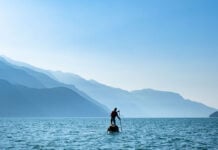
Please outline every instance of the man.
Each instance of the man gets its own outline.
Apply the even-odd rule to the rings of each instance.
[[[116,127],[116,116],[120,121],[120,118],[117,112],[120,112],[116,110],[118,109],[117,108],[113,108],[115,109],[111,112],[111,125],[115,125]]]

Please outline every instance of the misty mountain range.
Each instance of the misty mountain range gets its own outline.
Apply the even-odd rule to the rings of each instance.
[[[109,117],[109,111],[115,107],[121,110],[122,115],[128,117],[207,117],[217,109],[212,108],[200,103],[185,99],[177,93],[160,91],[149,89],[138,90],[129,92],[118,88],[115,88],[105,85],[93,80],[86,80],[79,76],[71,73],[66,73],[58,71],[53,71],[37,68],[25,63],[18,62],[5,57],[0,57],[0,117],[59,117]]]
[[[107,116],[107,112],[100,107],[98,107],[93,103],[80,96],[79,94],[75,92],[70,89],[62,87],[36,89],[38,88],[30,88],[20,85],[13,85],[8,82],[4,80],[0,80],[0,98],[1,96],[0,105],[1,106],[0,113],[1,117],[79,117],[77,116],[84,117],[92,117],[94,116],[99,117],[103,117]]]

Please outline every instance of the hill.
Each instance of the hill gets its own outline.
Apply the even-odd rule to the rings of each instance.
[[[215,111],[217,112],[213,112],[212,115],[211,113],[209,117],[216,117],[217,119],[218,115],[218,111]]]
[[[105,85],[93,80],[86,80],[82,78],[77,75],[70,73],[59,72],[49,71],[55,78],[64,83],[74,84],[76,88],[77,88],[86,93],[91,97],[95,99],[99,102],[107,106],[108,108],[113,109],[115,106],[122,110],[122,114],[129,117],[206,117],[210,114],[217,109],[212,108],[200,103],[191,100],[185,99],[177,93],[171,92],[154,90],[150,89],[146,89],[134,91],[129,92],[118,88],[115,88]]]
[[[98,82],[94,80],[87,80],[75,74],[71,73],[66,73],[59,71],[52,71],[46,70],[39,68],[34,67],[28,64],[22,63],[7,59],[8,63],[23,71],[29,75],[45,87],[65,87],[69,88],[78,93],[83,97],[103,108],[107,111],[109,111],[108,108],[112,110],[115,106],[122,110],[122,115],[129,117],[208,117],[211,113],[215,111],[216,109],[207,106],[189,99],[185,99],[180,95],[176,93],[172,92],[154,90],[150,89],[146,89],[134,91],[128,91],[121,89],[108,86]],[[30,87],[35,84],[26,85]]]
[[[31,88],[20,85],[14,85],[4,80],[0,80],[0,116],[3,117],[104,117],[108,115],[108,114],[104,109],[93,103],[87,100],[72,90],[64,87],[50,88],[45,88],[41,89]]]

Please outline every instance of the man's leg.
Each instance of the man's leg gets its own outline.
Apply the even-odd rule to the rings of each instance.
[[[111,118],[111,126],[113,123],[113,125],[117,124],[115,122],[115,118]]]

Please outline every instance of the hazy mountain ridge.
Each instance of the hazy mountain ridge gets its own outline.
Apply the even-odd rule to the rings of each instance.
[[[104,104],[111,109],[115,106],[122,110],[122,112],[125,116],[134,117],[207,117],[210,113],[214,111],[215,109],[207,106],[200,103],[185,99],[180,95],[174,92],[160,91],[149,89],[138,90],[130,92],[117,88],[110,87],[100,83],[94,80],[86,80],[80,77],[79,79],[76,75],[69,76],[72,73],[55,72],[51,72],[58,80],[67,83],[67,82],[75,85],[79,89],[83,91],[95,99]]]
[[[25,86],[29,88],[36,88],[40,89],[60,87],[64,87],[68,88],[72,90],[85,99],[90,102],[94,104],[99,107],[103,108],[105,112],[108,112],[108,108],[99,103],[81,91],[75,88],[75,86],[69,84],[65,84],[51,78],[44,73],[39,71],[41,69],[33,70],[33,69],[21,66],[19,66],[12,64],[6,60],[4,58],[0,57],[0,79],[5,80],[8,82],[10,82],[12,84],[16,84]],[[26,63],[21,63],[22,65]]]
[[[149,116],[161,117],[162,115],[170,117],[175,117],[173,116],[180,117],[207,117],[207,114],[210,114],[210,112],[216,110],[203,104],[189,100],[190,99],[185,99],[180,95],[176,93],[164,91],[160,91],[148,89],[144,89],[142,90],[132,91],[132,92],[137,98],[138,99],[141,106],[147,106],[147,110],[146,111]],[[157,109],[160,111],[153,111]]]
[[[215,111],[217,112],[213,112],[212,115],[211,113],[209,117],[215,118],[213,117],[218,118],[218,111]]]
[[[16,61],[4,56],[5,57],[0,57],[0,64],[2,60],[3,62],[8,64],[9,66],[25,72],[25,74],[27,74],[37,80],[42,86],[36,86],[33,84],[27,84],[30,82],[28,82],[25,84],[24,84],[18,80],[23,79],[23,77],[19,78],[15,78],[16,80],[16,82],[15,83],[27,86],[28,87],[38,88],[42,88],[47,87],[45,88],[60,87],[66,87],[71,89],[79,94],[83,97],[99,106],[105,109],[105,111],[109,111],[109,109],[104,105],[95,100],[82,91],[78,89],[72,84],[66,83],[66,84],[62,82],[57,80],[53,75],[52,73],[47,70],[39,68],[33,66],[22,62]],[[5,79],[10,82],[11,80],[10,78],[8,79],[9,78]],[[11,72],[6,72],[7,74],[11,74]],[[2,79],[1,77],[1,73],[0,75],[0,79]],[[14,74],[16,75],[16,71]],[[12,80],[14,79],[13,77]],[[0,70],[1,72],[1,68]]]
[[[86,93],[91,97],[95,99],[99,102],[105,105],[109,108],[112,109],[115,107],[117,107],[122,110],[123,115],[130,117],[140,116],[141,112],[139,111],[141,110],[136,108],[138,108],[136,103],[132,101],[134,100],[134,98],[129,92],[121,89],[115,88],[110,87],[93,80],[86,80],[71,73],[55,72],[51,71],[54,77],[61,81],[65,83],[69,82],[70,84],[74,84],[77,88]],[[136,112],[135,108],[136,109],[138,110]]]
[[[26,87],[21,85],[14,85],[4,80],[0,80],[0,116],[3,117],[104,117],[108,115],[108,114],[105,110],[91,102],[82,97],[77,93],[70,89],[65,87],[47,88],[39,89]]]
[[[34,77],[30,75],[25,71],[17,68],[16,66],[12,65],[6,61],[2,58],[0,56],[0,79],[3,79],[15,84],[19,84],[24,85],[28,87],[43,88],[45,87],[39,80]]]
[[[117,106],[122,111],[122,115],[129,117],[206,117],[210,114],[216,110],[216,109],[207,106],[190,100],[185,99],[180,95],[176,93],[170,92],[160,91],[149,89],[138,90],[129,92],[118,88],[114,88],[100,83],[94,80],[86,80],[79,76],[72,73],[66,73],[59,71],[51,71],[38,68],[32,66],[24,63],[21,63],[18,65],[26,67],[20,67],[23,69],[41,82],[48,86],[50,82],[47,81],[52,81],[53,86],[61,86],[70,88],[79,93],[84,97],[92,101],[92,97],[95,103],[97,99],[97,105],[102,106],[107,110],[109,110],[100,104],[107,106],[110,110]],[[40,77],[45,76],[50,80],[41,80]],[[15,64],[20,63],[15,61],[14,61]]]

